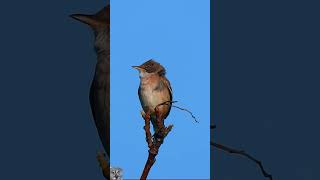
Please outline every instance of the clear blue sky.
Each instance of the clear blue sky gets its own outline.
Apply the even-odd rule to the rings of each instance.
[[[120,167],[124,169],[124,178],[139,178],[147,158],[148,150],[145,140],[144,122],[140,115],[141,108],[137,92],[139,84],[138,72],[130,66],[139,65],[148,59],[153,58],[162,64],[167,70],[167,76],[172,85],[175,100],[179,101],[176,105],[187,108],[193,112],[200,122],[196,124],[188,113],[174,108],[166,120],[166,125],[173,124],[174,128],[161,147],[157,160],[150,172],[149,178],[178,178],[183,179],[190,178],[205,179],[209,178],[210,152],[209,138],[210,104],[210,39],[210,25],[209,0],[196,1],[186,0],[177,0],[173,1],[165,0],[158,1],[142,0],[127,0],[119,1],[111,0],[111,119],[111,165]]]

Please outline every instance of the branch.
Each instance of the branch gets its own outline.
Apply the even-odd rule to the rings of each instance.
[[[197,121],[196,117],[192,114],[192,112],[187,109],[183,108],[173,105],[171,106],[187,112],[190,114],[197,124],[198,123],[200,122],[198,121]]]
[[[144,131],[145,129],[146,137],[146,141],[148,145],[149,148],[148,153],[148,158],[146,162],[145,166],[140,179],[142,180],[146,180],[147,177],[152,167],[156,160],[156,157],[163,142],[165,138],[171,130],[173,126],[174,125],[170,125],[166,128],[163,123],[164,119],[160,114],[157,107],[159,106],[159,105],[155,107],[156,117],[156,121],[158,128],[157,132],[154,133],[153,138],[152,138],[150,130],[150,111],[145,114],[142,113],[142,117],[144,118],[145,122]]]
[[[241,156],[243,156],[247,158],[256,163],[259,167],[264,177],[268,178],[268,179],[272,180],[272,175],[266,172],[263,166],[261,161],[258,160],[249,154],[247,153],[243,150],[239,150],[232,148],[226,146],[221,144],[215,143],[211,141],[210,144],[210,145],[215,147],[228,153],[233,154],[237,154]],[[216,126],[211,124],[210,129],[212,129],[216,128]]]

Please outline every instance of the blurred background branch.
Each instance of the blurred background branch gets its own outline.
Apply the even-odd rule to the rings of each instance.
[[[233,148],[231,148],[227,146],[217,143],[210,141],[210,145],[228,153],[233,154],[237,154],[241,156],[243,156],[256,163],[259,167],[264,177],[268,178],[268,179],[272,180],[272,175],[266,172],[263,166],[262,162],[252,156],[244,151],[245,150],[240,150]],[[216,125],[210,125],[210,128],[211,130],[216,128]]]

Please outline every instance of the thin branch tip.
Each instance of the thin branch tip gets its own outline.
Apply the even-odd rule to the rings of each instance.
[[[262,163],[262,162],[252,156],[244,151],[245,150],[239,150],[232,148],[226,146],[218,143],[210,142],[210,146],[211,145],[221,150],[231,154],[237,154],[241,156],[243,156],[254,162],[259,166],[260,170],[264,177],[269,178],[267,179],[272,180],[272,175],[266,172]]]
[[[179,101],[166,101],[162,103],[161,103],[156,106],[156,108],[159,106],[163,105],[167,105],[171,104],[172,105],[172,107],[174,107],[183,111],[185,111],[189,113],[196,123],[200,123],[199,122],[196,117],[195,117],[191,111],[185,108],[182,108],[178,106],[173,105],[172,104],[177,102]]]

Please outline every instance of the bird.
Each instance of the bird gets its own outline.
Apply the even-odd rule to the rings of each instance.
[[[106,4],[108,5],[95,14],[91,15],[81,14],[75,14],[69,15],[73,18],[90,26],[94,33],[95,37],[94,45],[95,51],[97,55],[97,61],[94,76],[91,84],[89,98],[92,114],[99,136],[104,149],[108,160],[110,157],[110,4]]]
[[[164,130],[157,124],[157,120],[160,120],[161,126],[164,127],[164,121],[168,116],[170,112],[171,108],[171,104],[173,96],[172,95],[172,89],[169,81],[166,77],[166,70],[161,64],[157,62],[153,59],[151,59],[139,66],[131,66],[139,71],[140,84],[138,90],[138,94],[141,105],[143,110],[142,113],[144,115],[148,113],[150,115],[150,119],[153,126],[153,130],[157,136],[158,132]],[[157,107],[158,111],[157,113],[155,109]],[[163,103],[163,105],[159,105]]]

